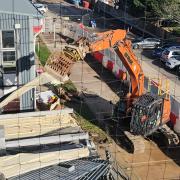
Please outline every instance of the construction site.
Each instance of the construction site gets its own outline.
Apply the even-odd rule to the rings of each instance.
[[[180,180],[180,81],[177,72],[172,73],[151,56],[153,49],[134,48],[134,40],[138,37],[148,38],[146,37],[159,38],[162,42],[171,39],[180,45],[180,37],[167,33],[166,39],[159,34],[151,31],[146,20],[142,22],[127,13],[116,8],[112,1],[86,1],[79,5],[76,1],[44,0],[35,1],[21,0],[8,0],[0,3],[0,114],[0,180],[83,180]]]

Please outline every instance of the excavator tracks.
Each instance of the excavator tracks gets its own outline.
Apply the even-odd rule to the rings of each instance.
[[[167,140],[166,145],[171,147],[174,146],[178,145],[180,143],[178,135],[165,124],[163,126],[159,128],[160,132],[164,135],[166,140]]]

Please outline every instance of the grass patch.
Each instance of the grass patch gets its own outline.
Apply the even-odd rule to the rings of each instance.
[[[108,136],[106,132],[101,129],[98,125],[98,122],[94,121],[92,121],[96,118],[89,108],[84,102],[81,107],[81,104],[75,104],[74,107],[72,106],[76,113],[75,114],[76,117],[75,118],[80,127],[85,131],[87,131],[92,137],[94,142],[100,143],[99,142],[101,141],[108,140],[109,144],[111,142],[111,138]]]
[[[179,36],[180,34],[180,27],[173,27],[173,34],[177,36]]]
[[[76,119],[78,123],[81,127],[84,130],[88,132],[92,135],[95,135],[93,134],[97,135],[97,140],[96,138],[93,140],[98,141],[102,141],[106,139],[110,140],[109,139],[109,138],[105,132],[100,128],[96,125],[91,122],[83,117],[79,114],[76,113]]]
[[[73,93],[77,92],[77,88],[75,86],[72,82],[73,81],[69,80],[63,84],[62,83],[62,87],[66,92]]]
[[[39,46],[39,52],[38,49],[38,44],[36,44],[35,51],[36,49],[36,54],[38,57],[40,61],[43,66],[45,65],[47,60],[49,57],[51,53],[47,47],[45,43],[43,43],[40,39]]]

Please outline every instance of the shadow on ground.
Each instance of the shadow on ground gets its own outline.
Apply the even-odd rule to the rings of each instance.
[[[171,148],[168,144],[167,146],[167,139],[165,139],[165,138],[162,133],[161,133],[157,131],[157,132],[152,135],[149,137],[152,141],[156,143],[163,153],[167,155],[170,158],[178,165],[180,166],[180,142],[179,145],[175,146],[171,146]]]
[[[108,101],[104,99],[99,96],[95,96],[91,94],[87,94],[82,93],[80,96],[81,98],[77,100],[78,99],[74,99],[66,104],[69,107],[73,108],[76,113],[80,114],[83,118],[87,120],[93,124],[99,127],[114,140],[117,144],[128,152],[133,154],[134,150],[133,143],[131,142],[125,134],[124,131],[129,131],[129,127],[127,121],[127,119],[122,119],[122,123],[117,123],[113,117],[112,114],[111,109],[109,112],[109,108],[113,108],[115,106]],[[100,138],[98,143],[102,142]],[[101,105],[102,109],[98,107],[100,107]],[[104,106],[102,108],[101,104],[102,105]]]
[[[116,141],[117,144],[127,151],[131,153],[134,152],[133,145],[124,133],[124,131],[129,131],[129,125],[130,119],[129,122],[127,118],[122,119],[125,116],[121,116],[122,121],[115,124],[112,120],[112,113],[110,117],[110,114],[107,118],[105,115],[102,119],[106,120],[107,123],[100,123],[105,125],[101,127]],[[115,79],[111,72],[104,68],[103,68],[101,64],[94,60],[92,56],[87,56],[86,61],[92,69],[96,71],[96,72],[99,76],[97,78],[102,80],[103,81],[116,93],[117,93],[122,89],[122,85],[120,81]],[[166,143],[165,137],[160,133],[156,133],[152,135],[154,136],[148,137],[158,145],[162,152],[163,152],[169,157],[176,163],[180,166],[180,155],[179,157],[180,151],[180,146],[172,147],[167,146]],[[96,102],[100,102],[100,104],[107,104],[110,102],[108,102],[104,99],[98,96],[96,98]],[[96,106],[98,106],[97,103]]]
[[[106,69],[90,55],[87,55],[85,59],[86,63],[96,72],[99,76],[95,78],[102,80],[101,81],[106,83],[110,89],[118,95],[120,96],[123,93],[128,92],[129,88],[129,83],[128,81],[124,82],[123,82],[119,79],[115,78],[115,77],[110,71]]]

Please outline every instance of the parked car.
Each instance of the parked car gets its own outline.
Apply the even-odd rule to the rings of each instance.
[[[167,49],[166,49],[162,52],[161,59],[160,57],[161,62],[165,63],[172,57],[180,56],[180,48],[178,47],[171,47]]]
[[[170,58],[169,58],[165,65],[166,65],[166,67],[170,69],[174,69],[180,66],[180,56],[174,56]]]
[[[160,58],[162,56],[162,52],[166,49],[170,48],[171,47],[179,47],[180,49],[180,44],[165,44],[165,45],[155,48],[152,53],[152,56],[156,58]]]
[[[180,65],[177,69],[177,76],[180,81]]]
[[[48,10],[48,6],[47,5],[34,3],[33,5],[43,14],[47,12]]]
[[[132,43],[132,48],[135,49],[140,49],[138,48],[147,49],[152,49],[158,46],[159,44],[160,46],[160,40],[155,38],[148,38],[144,39],[140,38],[141,39],[135,39]]]

